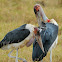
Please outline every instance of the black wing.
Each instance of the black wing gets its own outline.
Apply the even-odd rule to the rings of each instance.
[[[0,41],[4,43],[4,45],[5,45],[13,43],[18,43],[24,40],[30,33],[31,32],[27,29],[24,29],[23,27],[23,29],[20,27],[16,29],[12,31],[11,31],[8,33],[6,35],[2,41]]]

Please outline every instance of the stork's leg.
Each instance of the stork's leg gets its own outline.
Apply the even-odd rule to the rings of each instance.
[[[13,51],[13,50],[7,55],[12,58],[17,58],[15,57],[10,55]]]
[[[42,59],[41,62],[43,62]]]
[[[52,62],[52,48],[50,51],[50,62]]]
[[[18,62],[18,48],[15,50],[17,50],[16,53],[16,58],[15,62]]]
[[[13,50],[7,55],[12,58],[17,58],[15,56],[11,56],[11,53],[15,50]],[[27,62],[26,59],[18,58],[17,56],[18,59],[24,61],[22,62]]]
[[[16,62],[18,62],[18,50],[17,48],[16,57],[14,56],[9,55],[13,52],[13,50],[7,55],[12,58],[16,58]]]

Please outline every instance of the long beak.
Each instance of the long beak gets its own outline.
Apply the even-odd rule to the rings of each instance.
[[[44,50],[42,41],[41,36],[35,36],[38,43],[40,47],[44,54]]]

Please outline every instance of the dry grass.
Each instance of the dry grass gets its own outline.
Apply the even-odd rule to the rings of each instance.
[[[0,0],[0,40],[2,40],[2,39],[5,35],[6,33],[22,25],[22,24],[29,23],[36,25],[38,25],[36,19],[33,9],[34,5],[37,3],[41,4],[42,6],[41,1],[42,0]],[[62,62],[62,48],[61,50],[62,46],[62,8],[60,3],[58,6],[58,0],[44,0],[45,2],[45,7],[43,7],[44,10],[46,14],[50,19],[53,18],[58,22],[59,26],[59,39],[57,47],[54,49],[53,50],[53,62]],[[19,49],[19,57],[24,58],[29,62],[32,62],[32,46],[28,47],[30,48],[25,47],[21,49]],[[15,62],[15,59],[10,58],[6,55],[12,50],[10,50],[5,51],[4,49],[4,51],[0,49],[0,62]],[[46,57],[45,57],[43,61],[45,62],[49,62],[49,52]],[[15,52],[17,51],[14,51],[12,55],[16,55]],[[20,60],[19,62],[21,62]]]

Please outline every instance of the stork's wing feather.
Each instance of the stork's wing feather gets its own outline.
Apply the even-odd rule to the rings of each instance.
[[[30,33],[31,32],[27,29],[20,29],[18,28],[14,30],[9,32],[9,34],[8,32],[2,41],[2,43],[3,41],[5,45],[13,43],[18,43],[23,41]]]

